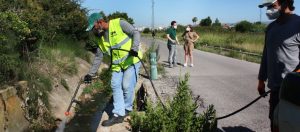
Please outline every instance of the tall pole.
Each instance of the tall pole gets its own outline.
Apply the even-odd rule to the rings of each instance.
[[[155,41],[155,37],[154,22],[154,0],[152,0],[152,26],[151,24],[152,28],[152,36],[153,36],[151,48],[152,50],[150,54],[150,58],[151,70],[151,79],[154,80],[158,79],[157,72],[157,61],[158,51],[158,47],[156,47]]]
[[[154,0],[152,0],[152,30],[154,30],[154,4],[155,4]]]
[[[262,23],[262,9],[260,7],[260,23]]]

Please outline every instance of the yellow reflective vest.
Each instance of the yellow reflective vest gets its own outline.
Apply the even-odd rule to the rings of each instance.
[[[132,46],[132,39],[125,33],[123,31],[120,25],[120,18],[116,19],[114,19],[109,21],[109,42],[104,41],[104,37],[102,36],[100,40],[99,38],[98,44],[100,48],[103,53],[112,56],[112,67],[111,65],[112,71],[114,71],[118,72],[122,69],[125,70],[130,66],[140,61],[137,57],[129,56],[129,53],[125,51],[115,50],[112,51],[112,53],[111,53],[111,49],[119,49],[130,50]],[[142,52],[140,51],[138,51],[138,55],[141,59],[142,57]]]

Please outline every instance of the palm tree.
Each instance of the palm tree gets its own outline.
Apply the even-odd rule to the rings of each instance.
[[[198,20],[198,18],[197,17],[193,17],[192,21],[195,25]]]

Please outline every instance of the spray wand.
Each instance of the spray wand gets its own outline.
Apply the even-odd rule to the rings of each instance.
[[[80,87],[83,82],[83,80],[81,77],[78,83],[77,87],[74,94],[73,95],[73,96],[69,105],[66,112],[65,111],[65,116],[69,116],[70,114],[70,110],[74,102],[75,103],[79,103],[79,101],[75,99],[77,94]]]

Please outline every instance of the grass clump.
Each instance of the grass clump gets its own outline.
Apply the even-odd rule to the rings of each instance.
[[[94,90],[95,92],[97,89],[97,91],[101,89],[103,85],[103,83],[99,81],[97,81],[95,82],[83,89],[83,93],[81,94],[92,94]]]
[[[65,79],[61,78],[60,84],[61,82],[61,84],[65,89],[69,91],[69,86],[66,81]]]
[[[83,93],[81,94],[93,94],[93,92],[98,91],[99,93],[99,91],[103,92],[102,91],[107,95],[111,95],[112,91],[110,86],[111,82],[111,71],[108,69],[102,69],[102,70],[99,76],[99,80],[94,81],[92,84],[83,89]]]
[[[215,131],[217,127],[216,120],[216,112],[213,106],[214,105],[210,105],[204,113],[200,114],[196,113],[198,106],[197,102],[193,101],[191,93],[188,84],[188,80],[189,76],[185,74],[185,78],[179,82],[176,94],[172,101],[168,101],[166,104],[166,109],[159,103],[155,106],[150,102],[148,102],[145,113],[140,113],[136,112],[136,111],[132,113],[130,123],[133,131],[138,132],[136,131],[166,132],[172,131],[173,132],[208,132]]]

